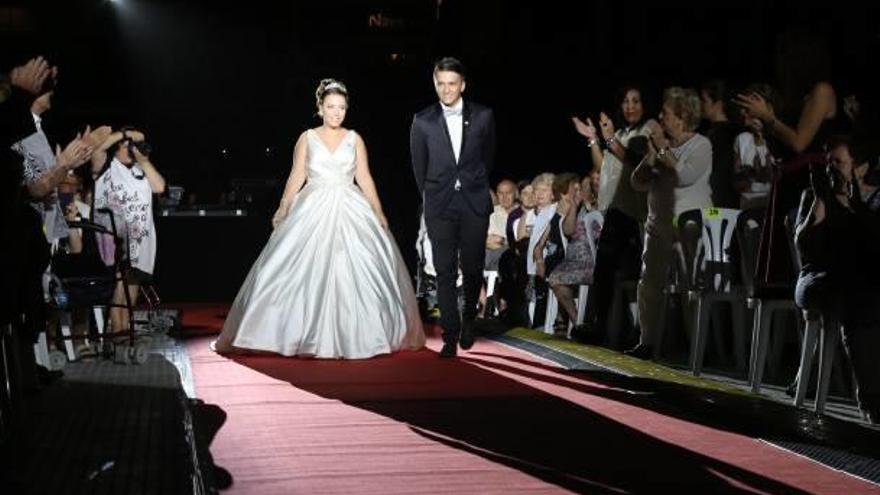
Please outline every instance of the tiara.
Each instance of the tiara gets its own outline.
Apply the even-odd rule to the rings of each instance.
[[[332,89],[338,89],[344,91],[345,91],[345,88],[339,83],[334,81],[324,86],[324,90],[325,92]]]

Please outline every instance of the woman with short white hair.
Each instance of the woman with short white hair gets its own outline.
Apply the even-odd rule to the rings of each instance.
[[[649,153],[633,173],[631,178],[634,189],[648,192],[648,215],[645,228],[642,272],[637,291],[641,336],[639,345],[625,353],[644,359],[651,357],[657,328],[662,324],[665,302],[663,292],[673,254],[673,244],[677,238],[673,220],[684,211],[712,206],[710,180],[712,168],[712,147],[709,140],[696,132],[701,116],[700,98],[695,90],[671,86],[664,93],[663,108],[660,114],[660,122],[664,132],[650,135],[648,142]]]

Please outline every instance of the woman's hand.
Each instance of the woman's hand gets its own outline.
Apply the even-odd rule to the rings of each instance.
[[[88,126],[82,138],[85,143],[94,149],[97,150],[113,132],[112,127],[105,125],[92,130]]]
[[[597,138],[597,130],[590,118],[586,118],[586,123],[577,117],[572,117],[572,121],[574,125],[577,132],[591,141],[595,141]]]
[[[74,201],[73,201],[67,205],[65,213],[65,217],[68,222],[75,222],[78,220],[79,212],[77,207]]]
[[[663,129],[657,121],[650,118],[645,124],[645,128],[647,129],[647,134],[649,137],[653,135],[663,135],[664,133]]]
[[[736,96],[736,103],[750,115],[764,122],[772,122],[775,120],[775,116],[774,112],[763,96],[756,93],[749,93],[745,94],[740,94]]]
[[[388,231],[389,229],[388,221],[384,214],[384,213],[379,212],[381,213],[377,213],[377,218],[380,224],[383,228],[384,230]]]
[[[135,160],[138,163],[143,163],[149,161],[149,157],[140,151],[140,149],[136,146],[132,146],[131,148],[133,152]]]
[[[558,202],[557,210],[562,216],[566,216],[570,214],[573,207],[573,203],[570,198],[566,196],[562,196]]]
[[[86,162],[92,154],[93,149],[83,140],[81,135],[78,134],[62,151],[61,146],[56,144],[56,164],[68,170],[74,169]]]
[[[272,224],[273,228],[277,228],[283,221],[287,217],[290,207],[288,203],[282,202],[279,206],[272,218]]]
[[[125,136],[135,142],[142,142],[145,140],[145,136],[142,132],[135,130],[126,130],[124,133]]]
[[[601,131],[603,137],[606,141],[614,137],[615,130],[613,122],[609,116],[606,113],[602,112],[599,120]]]

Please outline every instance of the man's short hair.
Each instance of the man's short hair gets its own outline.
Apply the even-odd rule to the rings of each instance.
[[[458,73],[464,80],[466,75],[465,68],[461,61],[453,57],[443,57],[435,62],[434,67],[434,72],[447,71]]]

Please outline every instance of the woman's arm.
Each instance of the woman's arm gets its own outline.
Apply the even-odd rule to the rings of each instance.
[[[543,257],[544,248],[548,239],[550,229],[548,228],[543,233],[538,241],[535,245],[532,255],[536,265],[536,275],[544,277],[545,273],[544,256]]]
[[[69,252],[72,254],[76,254],[81,253],[83,249],[82,234],[82,230],[78,228],[68,228],[68,236]],[[75,222],[79,220],[79,211],[76,204],[76,201],[71,201],[67,206],[67,210],[65,213],[65,217],[68,222]]]
[[[678,186],[687,186],[693,184],[707,173],[711,171],[713,150],[708,139],[701,139],[697,144],[679,157],[674,157],[672,151],[666,152],[662,158],[667,164],[674,159],[674,167],[678,175]]]
[[[572,121],[575,127],[576,131],[587,139],[591,157],[593,168],[601,172],[602,164],[604,156],[602,150],[597,141],[597,131],[590,118],[586,118],[586,123],[577,117],[572,117]]]
[[[302,187],[306,180],[305,159],[306,161],[307,147],[306,132],[302,132],[295,145],[293,156],[291,173],[290,173],[278,208],[272,219],[273,227],[277,227],[280,223],[287,215],[296,195]]]
[[[106,128],[100,128],[93,132],[101,131],[103,129],[102,133],[95,137],[96,139],[100,139],[99,143],[91,155],[92,173],[93,177],[95,177],[102,171],[107,159],[107,150],[119,141],[123,139],[125,134],[121,131],[106,133]]]
[[[654,163],[662,159],[658,154],[652,141],[649,139],[648,145],[649,149],[648,155],[646,155],[636,167],[630,177],[630,183],[634,190],[638,192],[648,192],[655,176],[653,168]]]
[[[358,185],[378,218],[381,225],[387,230],[388,228],[388,223],[383,211],[374,182],[369,169],[367,152],[365,144],[360,135],[356,134],[356,163],[355,178]]]
[[[27,184],[27,192],[30,197],[37,200],[45,198],[53,192],[59,184],[65,180],[69,172],[86,162],[91,154],[91,150],[78,134],[63,150],[56,144],[55,166],[45,173],[35,181]]]
[[[563,234],[570,239],[575,232],[577,224],[577,214],[578,208],[570,199],[560,200],[560,206],[558,211],[564,216],[561,225]],[[565,204],[563,204],[564,200]]]
[[[835,111],[836,97],[832,86],[826,82],[820,82],[815,86],[806,100],[796,127],[792,128],[777,118],[773,110],[760,95],[739,95],[738,100],[740,105],[753,115],[761,119],[765,124],[765,129],[776,135],[778,139],[794,151],[800,153],[809,147],[825,119],[831,117]]]
[[[150,185],[152,191],[156,194],[161,194],[165,191],[166,183],[163,176],[160,174],[150,160],[149,157],[140,152],[140,151],[136,146],[132,148],[136,162],[141,166]]]
[[[830,84],[824,82],[816,85],[807,99],[803,108],[796,128],[793,129],[777,119],[772,115],[768,122],[769,130],[796,152],[802,152],[811,144],[821,126],[822,122],[834,113],[835,99],[835,93]]]

